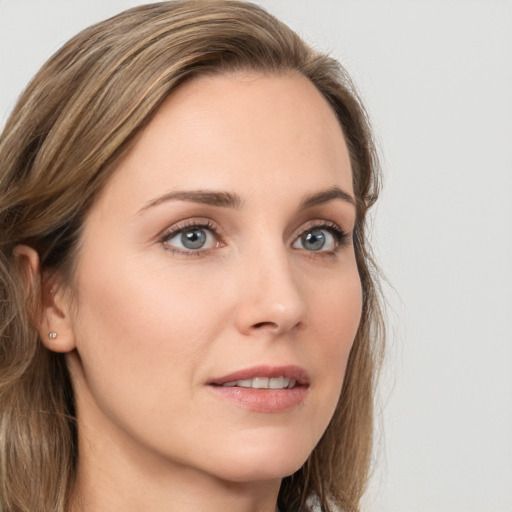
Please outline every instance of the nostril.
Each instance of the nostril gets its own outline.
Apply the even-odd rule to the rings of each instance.
[[[287,331],[291,329],[300,329],[303,327],[303,323],[301,321],[297,322],[294,326],[289,326],[284,329],[282,329],[278,323],[269,321],[265,321],[263,322],[259,322],[252,325],[252,330],[267,330],[275,332]]]
[[[253,325],[254,328],[258,329],[268,327],[273,328],[277,328],[277,324],[273,322],[270,322],[266,321],[264,322],[260,322]]]

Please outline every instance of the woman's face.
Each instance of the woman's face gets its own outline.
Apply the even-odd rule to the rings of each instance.
[[[67,311],[75,349],[67,355],[77,401],[81,449],[104,445],[100,464],[108,466],[110,456],[149,467],[187,469],[236,482],[278,479],[300,468],[326,429],[338,401],[347,360],[360,319],[361,288],[351,237],[355,219],[350,161],[340,126],[325,100],[309,81],[298,74],[270,75],[239,73],[191,80],[171,94],[125,156],[86,218],[74,283],[78,295]]]

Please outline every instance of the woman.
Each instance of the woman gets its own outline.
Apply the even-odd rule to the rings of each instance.
[[[1,423],[0,475],[2,511],[198,510],[306,511],[316,504],[323,510],[357,510],[365,487],[371,455],[373,387],[380,354],[381,320],[372,261],[365,235],[365,213],[377,198],[378,176],[372,141],[365,115],[346,74],[334,60],[313,51],[288,28],[260,8],[243,2],[190,0],[141,6],[85,30],[60,49],[41,69],[21,97],[7,124],[0,143],[2,330],[0,405]]]

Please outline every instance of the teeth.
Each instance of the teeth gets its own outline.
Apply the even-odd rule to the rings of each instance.
[[[235,382],[235,386],[249,388],[247,387],[252,387],[252,381],[251,379],[247,379],[245,380],[240,380]]]
[[[259,389],[264,389],[269,387],[269,378],[259,377],[257,377],[251,380],[253,384],[252,387]]]
[[[269,379],[268,388],[273,389],[280,389],[285,387],[284,383],[284,379],[283,377],[279,377],[277,378],[273,378]],[[289,379],[287,379],[288,381],[289,383]]]
[[[239,387],[259,389],[278,389],[293,388],[296,383],[296,379],[289,379],[281,376],[276,378],[256,377],[252,379],[247,379],[228,382],[221,385],[224,387]]]

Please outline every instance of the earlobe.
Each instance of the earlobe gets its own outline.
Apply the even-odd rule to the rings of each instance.
[[[55,276],[41,271],[39,255],[35,249],[26,245],[18,245],[14,251],[14,257],[22,275],[27,299],[34,293],[33,306],[30,312],[34,323],[39,332],[42,343],[50,350],[63,353],[73,351],[75,344],[71,320],[69,303],[62,288],[57,285]]]

